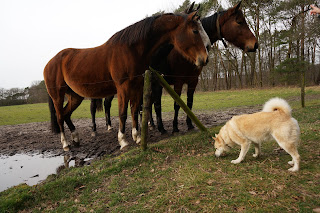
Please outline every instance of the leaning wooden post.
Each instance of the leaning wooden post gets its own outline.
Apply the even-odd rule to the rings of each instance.
[[[207,131],[207,129],[198,119],[193,113],[190,109],[183,101],[179,96],[170,86],[162,76],[155,70],[151,67],[149,67],[152,72],[156,75],[160,83],[166,90],[176,102],[186,113],[189,117],[197,126],[201,131]]]
[[[146,151],[147,147],[148,127],[148,120],[151,95],[151,71],[146,69],[144,79],[143,98],[143,108],[142,115],[141,134],[141,149]]]

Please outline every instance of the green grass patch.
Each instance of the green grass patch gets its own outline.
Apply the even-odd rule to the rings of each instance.
[[[299,104],[299,97],[292,95],[287,96],[293,108],[293,116],[298,120],[301,130],[301,143],[299,149],[301,157],[301,170],[295,174],[286,170],[291,167],[286,163],[291,159],[287,152],[278,149],[278,145],[274,142],[267,142],[262,145],[263,155],[257,159],[252,157],[254,150],[252,146],[243,162],[235,166],[229,162],[239,156],[239,148],[233,149],[226,157],[215,158],[212,141],[208,135],[200,132],[195,132],[181,136],[176,136],[158,143],[149,145],[147,151],[143,152],[137,147],[116,157],[106,156],[102,160],[96,161],[90,166],[65,170],[58,175],[52,175],[43,183],[31,187],[24,185],[17,186],[0,193],[0,212],[15,212],[19,211],[34,212],[181,212],[310,212],[314,209],[320,207],[320,173],[319,162],[320,106],[319,89],[314,93],[307,93],[314,98],[307,98],[306,107],[302,109]],[[236,102],[238,97],[232,93],[239,94],[239,102],[243,99],[243,105],[252,104],[262,104],[271,97],[278,96],[275,90],[257,90],[256,99],[251,97],[247,102],[239,91],[231,91],[228,97],[232,97],[229,103]],[[220,127],[210,128],[210,134],[218,132]]]
[[[262,105],[269,99],[273,97],[280,97],[291,101],[291,99],[296,100],[300,98],[300,88],[273,88],[269,89],[255,89],[235,90],[211,92],[199,92],[195,93],[194,100],[193,110],[218,110],[227,108],[238,107]],[[40,104],[30,104],[14,106],[6,106],[0,107],[0,125],[12,125],[35,122],[42,122],[49,121],[50,118],[48,104],[46,103],[42,103]],[[72,115],[72,119],[91,118],[90,109],[90,100],[84,100],[82,104],[76,109]],[[163,95],[162,102],[162,112],[172,112],[174,111],[173,107],[174,103],[173,99],[168,95]],[[306,97],[312,97],[320,94],[320,87],[308,87],[306,90]],[[112,103],[111,112],[111,116],[118,116],[118,104],[117,99],[114,99]],[[105,117],[104,112],[97,112],[97,117]],[[181,98],[186,102],[187,99],[186,94],[182,94]],[[298,101],[294,106],[300,106]]]

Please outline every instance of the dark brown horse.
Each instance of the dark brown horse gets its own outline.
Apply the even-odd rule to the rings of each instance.
[[[212,44],[218,40],[226,39],[229,42],[246,52],[254,52],[258,47],[257,40],[250,30],[248,26],[241,10],[239,9],[241,2],[226,11],[219,12],[204,18],[201,21],[204,28],[209,37]],[[198,83],[198,78],[202,70],[202,66],[196,66],[184,59],[182,55],[175,49],[170,52],[167,58],[167,63],[163,66],[158,68],[162,74],[163,73],[166,80],[170,85],[174,85],[175,92],[180,96],[184,84],[188,85],[187,94],[187,104],[190,109],[192,109],[194,92]],[[157,119],[157,123],[158,129],[161,133],[165,133],[166,131],[163,126],[161,115],[161,102],[162,88],[160,85],[156,86],[152,85],[154,102]],[[178,113],[180,106],[176,103],[174,103],[174,107],[175,113],[173,123],[173,132],[178,132]],[[188,129],[193,129],[191,118],[187,117],[187,123]],[[193,12],[193,3],[187,12],[188,13]]]
[[[118,101],[120,122],[119,126],[118,139],[120,145],[120,149],[126,147],[128,143],[125,138],[125,125],[127,117],[127,111],[129,100],[130,102],[132,121],[132,138],[138,143],[141,141],[137,131],[138,127],[138,110],[141,103],[143,83],[143,72],[147,69],[154,54],[161,46],[171,44],[175,47],[175,50],[192,64],[196,66],[202,66],[206,64],[208,60],[208,55],[206,46],[210,44],[197,15],[195,11],[188,15],[182,15],[166,14],[154,17],[149,17],[126,28],[113,35],[107,42],[100,46],[94,48],[82,49],[66,49],[61,51],[49,61],[44,70],[44,78],[49,96],[50,96],[49,105],[51,113],[51,118],[53,130],[61,133],[61,142],[65,151],[68,151],[70,145],[65,138],[64,127],[64,120],[72,133],[72,138],[76,145],[79,145],[79,137],[71,120],[71,114],[81,103],[84,97],[95,98],[103,98],[117,93]],[[66,94],[68,100],[67,104],[63,106],[64,98]]]

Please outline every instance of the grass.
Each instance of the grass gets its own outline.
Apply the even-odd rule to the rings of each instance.
[[[257,159],[252,158],[253,146],[244,160],[240,165],[231,165],[230,160],[237,158],[239,152],[238,148],[232,150],[227,156],[220,158],[215,158],[213,145],[208,135],[200,132],[194,132],[186,135],[173,137],[155,144],[151,144],[145,153],[137,147],[116,157],[106,156],[101,160],[96,161],[90,166],[65,170],[57,175],[52,175],[44,182],[32,187],[22,184],[0,193],[0,212],[15,212],[19,211],[28,212],[167,212],[171,211],[178,212],[310,212],[314,209],[320,207],[320,171],[319,164],[320,110],[319,87],[308,89],[308,96],[305,109],[300,107],[297,89],[287,89],[283,91],[269,90],[227,91],[230,103],[242,102],[241,106],[261,104],[270,97],[286,95],[293,107],[293,115],[298,121],[302,132],[299,150],[301,157],[301,171],[294,173],[288,172],[290,156],[280,149],[275,142],[267,142],[262,145],[263,155]],[[245,101],[243,94],[252,94],[251,101]],[[220,127],[210,128],[210,134],[218,132]],[[219,97],[219,93],[214,96]]]
[[[216,110],[234,107],[254,106],[261,105],[271,98],[276,96],[288,99],[299,99],[300,89],[298,88],[274,88],[270,89],[257,89],[235,90],[211,92],[199,92],[195,94],[194,101],[193,110]],[[14,106],[6,106],[0,107],[0,125],[12,125],[35,122],[42,122],[49,121],[50,117],[47,103],[42,103],[38,104],[30,104]],[[91,117],[90,110],[90,100],[85,100],[74,112],[72,116],[73,119],[89,118]],[[169,95],[164,95],[162,99],[162,112],[173,112],[173,100]],[[320,92],[320,87],[308,87],[306,90],[307,97],[319,94]],[[118,116],[118,104],[116,98],[112,103],[111,112],[111,116]],[[104,117],[104,112],[97,112],[97,117]],[[186,96],[184,93],[181,98],[186,102]],[[298,101],[296,105],[299,105]]]

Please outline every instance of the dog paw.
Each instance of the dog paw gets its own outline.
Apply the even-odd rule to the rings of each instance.
[[[238,164],[242,161],[236,160],[232,160],[231,163],[236,164]]]
[[[294,165],[294,162],[293,161],[289,161],[288,164],[290,165]]]
[[[292,172],[296,172],[300,169],[296,168],[292,167],[293,168],[289,168],[288,171]]]
[[[253,154],[253,157],[256,158],[260,155],[257,154]]]

